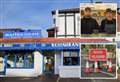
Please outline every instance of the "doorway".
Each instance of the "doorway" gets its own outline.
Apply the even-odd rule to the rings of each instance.
[[[54,75],[54,63],[55,59],[54,61],[54,55],[53,51],[45,51],[44,54],[44,73],[47,77],[48,76]]]
[[[44,73],[47,75],[53,75],[54,73],[54,57],[52,56],[44,56]]]

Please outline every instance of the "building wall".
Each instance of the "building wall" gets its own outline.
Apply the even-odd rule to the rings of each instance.
[[[60,69],[59,76],[63,78],[79,78],[80,76],[80,66],[61,66]]]
[[[81,70],[80,65],[76,66],[74,66],[70,65],[72,66],[64,66],[63,63],[63,51],[62,53],[61,56],[62,54],[61,65],[59,67],[59,76],[62,78],[79,78],[80,76],[80,68]],[[80,56],[80,51],[79,54]],[[80,62],[80,61],[79,60],[79,62]]]
[[[54,74],[59,74],[59,69],[60,71],[59,67],[62,65],[62,61],[61,58],[62,60],[62,55],[60,51],[59,53],[57,53],[53,56],[55,56],[55,62],[53,63],[55,63],[54,67],[55,65],[54,70]]]
[[[62,13],[57,16],[59,17],[56,17],[56,21],[55,24],[58,28],[58,30],[56,34],[57,39],[58,38],[63,37],[61,38],[68,37],[76,37],[80,35],[80,14],[78,13]],[[55,17],[54,15],[53,17]]]

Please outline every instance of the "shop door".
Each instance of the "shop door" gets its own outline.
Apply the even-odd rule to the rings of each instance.
[[[44,72],[47,76],[48,75],[54,74],[54,57],[52,56],[44,56]]]
[[[0,75],[5,75],[5,61],[4,57],[0,56]]]

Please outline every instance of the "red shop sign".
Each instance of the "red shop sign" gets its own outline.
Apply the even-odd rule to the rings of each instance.
[[[89,49],[89,60],[92,61],[106,61],[107,59],[107,50],[105,49]]]

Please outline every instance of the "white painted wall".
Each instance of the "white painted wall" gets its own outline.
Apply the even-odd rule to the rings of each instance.
[[[10,68],[12,69],[6,69],[6,76],[9,77],[36,77],[37,76],[34,69],[14,69]]]
[[[67,35],[72,35],[70,34],[74,35],[74,17],[72,16],[68,16],[66,17],[67,23]]]
[[[61,66],[61,58],[62,58],[60,53],[56,53],[55,56],[55,63],[54,67],[55,65],[54,69],[55,71],[54,72],[55,74],[59,74],[59,66]]]
[[[44,66],[43,61],[43,56],[40,52],[36,51],[34,53],[34,68],[37,75],[41,75],[43,72],[43,64]]]
[[[59,22],[57,26],[58,26],[58,33],[56,34],[60,35],[64,35],[65,33],[65,19],[64,21],[65,17],[63,16],[58,18]]]
[[[62,78],[79,78],[80,76],[80,66],[60,66],[59,69],[60,69],[59,76]]]
[[[7,67],[6,72],[6,76],[9,77],[16,77],[20,76],[25,77],[35,77],[42,74],[43,72],[43,56],[40,52],[36,51],[34,53],[34,68],[32,69],[21,69],[13,68],[15,69],[10,68],[8,69]]]

